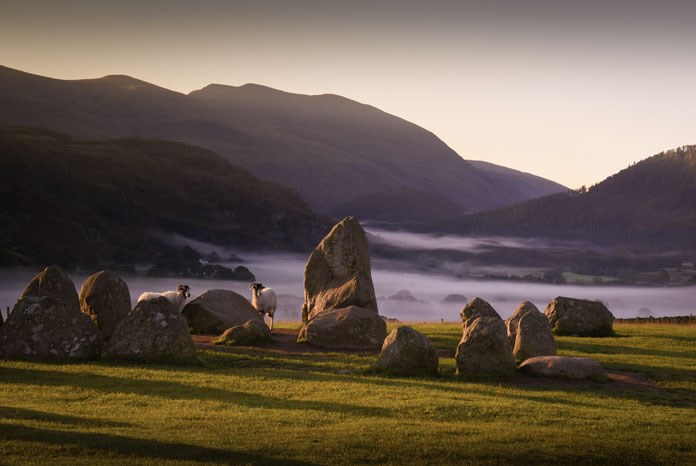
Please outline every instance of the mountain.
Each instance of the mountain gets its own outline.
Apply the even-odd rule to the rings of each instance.
[[[215,151],[233,163],[244,167],[259,177],[297,190],[314,210],[326,213],[349,202],[392,190],[415,189],[434,195],[433,202],[443,198],[470,212],[500,207],[562,190],[563,186],[526,174],[469,163],[429,131],[378,109],[335,95],[299,95],[251,84],[238,87],[212,85],[185,95],[125,76],[108,76],[97,79],[67,81],[48,78],[0,67],[0,123],[18,126],[41,126],[64,132],[79,138],[142,137],[166,139],[194,144]]]
[[[328,213],[334,217],[339,218],[347,216],[354,216],[360,219],[385,224],[395,224],[401,227],[412,227],[429,228],[429,225],[442,221],[454,215],[461,215],[466,212],[461,206],[439,195],[426,191],[406,187],[399,189],[394,189],[362,196],[335,207]]]
[[[237,167],[211,151],[185,144],[156,140],[132,139],[85,141],[75,141],[68,136],[47,130],[0,127],[0,263],[57,262],[67,265],[76,265],[76,261],[110,261],[121,263],[151,261],[167,249],[166,235],[174,233],[202,241],[256,250],[283,249],[310,251],[332,225],[331,220],[313,213],[296,192],[276,184],[260,180],[243,168]]]
[[[685,250],[696,251],[696,146],[692,145],[660,153],[635,164],[606,179],[585,192],[567,191],[494,211],[458,217],[440,225],[441,230],[472,234],[491,234],[513,236],[584,240],[607,246],[668,251]]]

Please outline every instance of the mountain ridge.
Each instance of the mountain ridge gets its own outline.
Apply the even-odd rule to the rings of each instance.
[[[696,145],[687,145],[661,152],[629,166],[588,189],[555,194],[497,210],[448,219],[436,229],[469,234],[497,234],[507,236],[536,237],[557,239],[586,240],[613,247],[671,251],[685,250],[696,251],[696,181]]]
[[[442,196],[468,210],[477,211],[511,204],[530,194],[528,189],[517,189],[517,178],[476,169],[428,130],[371,106],[332,94],[308,96],[290,93],[255,84],[241,86],[211,85],[188,94],[178,93],[122,74],[87,80],[56,80],[2,67],[0,71],[0,123],[17,126],[43,126],[81,138],[146,137],[184,142],[212,150],[236,165],[245,167],[258,177],[285,185],[299,191],[314,210],[326,213],[339,204],[367,195],[405,186]],[[561,190],[558,184],[537,177],[533,197]]]

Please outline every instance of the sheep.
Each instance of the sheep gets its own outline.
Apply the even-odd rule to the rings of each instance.
[[[263,318],[264,314],[268,314],[270,321],[270,329],[272,332],[273,326],[273,319],[277,304],[277,299],[275,291],[273,289],[264,287],[264,285],[260,283],[252,283],[249,287],[252,291],[252,299],[251,303],[261,316]]]
[[[181,312],[184,306],[186,299],[192,295],[189,293],[190,287],[187,285],[178,285],[176,291],[154,292],[145,292],[141,294],[137,301],[138,302],[164,297],[172,303],[179,312]]]

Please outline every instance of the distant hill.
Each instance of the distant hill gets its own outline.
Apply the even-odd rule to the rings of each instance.
[[[491,234],[513,236],[587,240],[599,244],[619,247],[642,248],[667,251],[684,250],[696,251],[696,146],[686,146],[658,154],[633,165],[608,178],[585,192],[570,191],[533,200],[517,205],[494,211],[458,217],[440,225],[440,230],[474,234]]]
[[[426,228],[434,222],[438,222],[455,215],[461,215],[466,212],[461,206],[441,196],[425,191],[409,188],[401,188],[370,194],[357,198],[335,207],[330,211],[330,215],[339,218],[351,215],[363,220],[377,221],[383,223],[392,223],[401,226],[414,226],[418,225]]]
[[[296,189],[314,210],[327,213],[348,203],[392,190],[411,189],[433,194],[434,209],[442,197],[468,211],[477,211],[500,207],[563,190],[562,186],[547,180],[500,167],[467,162],[429,131],[375,108],[335,95],[299,95],[251,84],[239,87],[211,85],[186,96],[127,76],[107,76],[103,78],[69,81],[46,78],[0,66],[0,123],[18,126],[42,126],[82,138],[143,137],[167,139],[190,143],[213,150],[235,164],[246,168],[257,176]],[[404,220],[420,221],[420,210],[412,210],[413,217]]]
[[[75,141],[65,135],[46,130],[0,127],[0,263],[51,262],[73,265],[80,261],[142,262],[152,260],[168,248],[163,235],[175,233],[202,241],[254,250],[287,249],[310,251],[332,225],[329,219],[313,213],[296,192],[273,183],[260,180],[244,169],[235,166],[211,151],[184,144],[156,140],[130,139],[99,141]]]

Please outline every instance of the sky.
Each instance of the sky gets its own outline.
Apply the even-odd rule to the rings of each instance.
[[[593,184],[639,160],[670,148],[696,143],[696,2],[674,0],[654,1],[634,0],[400,1],[260,0],[62,1],[2,0],[0,7],[0,65],[61,79],[82,79],[114,74],[126,74],[185,94],[211,83],[240,85],[251,82],[301,94],[337,94],[368,104],[429,129],[466,159],[483,160],[543,176],[573,188]]]

